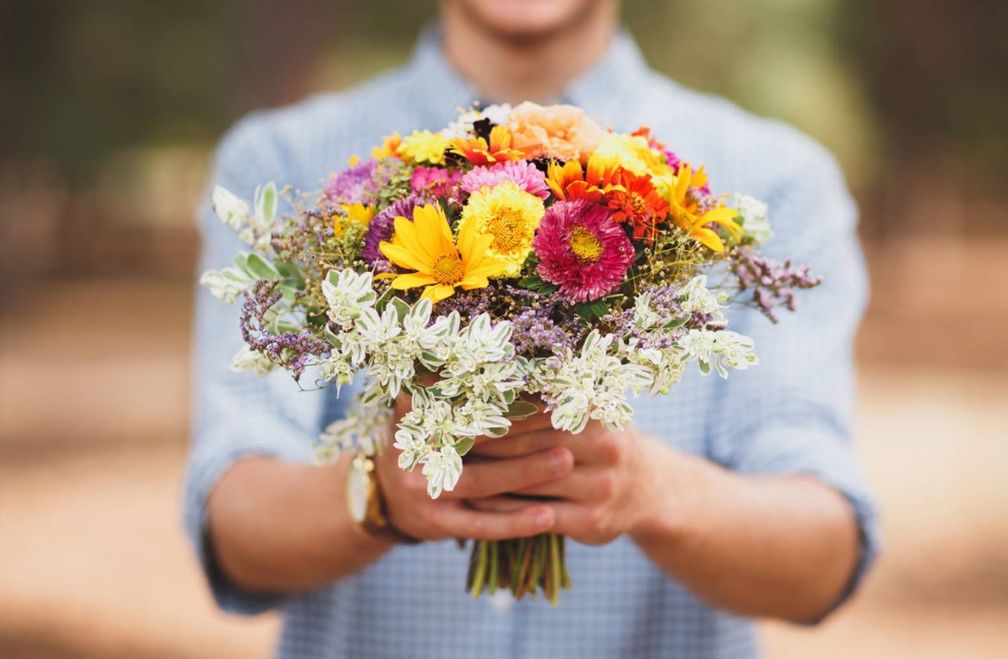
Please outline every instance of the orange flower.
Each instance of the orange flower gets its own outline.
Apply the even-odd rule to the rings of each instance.
[[[741,238],[743,229],[734,219],[740,215],[737,210],[722,206],[702,210],[694,195],[689,194],[690,189],[703,187],[708,181],[702,165],[695,173],[688,163],[683,163],[679,168],[676,175],[676,183],[670,194],[670,213],[676,225],[687,231],[689,235],[712,250],[719,253],[725,251],[725,246],[721,236],[707,225],[714,224],[724,227],[737,240]]]
[[[526,101],[514,108],[510,114],[509,126],[514,137],[514,146],[530,158],[549,157],[565,161],[576,160],[584,163],[596,147],[603,133],[601,126],[589,117],[579,108],[569,105],[542,106]]]
[[[632,234],[635,239],[646,238],[648,242],[653,242],[657,231],[657,226],[668,214],[668,205],[654,186],[649,175],[636,175],[626,170],[620,170],[619,185],[611,190],[607,196],[609,208],[613,210],[613,220],[628,223],[632,228]]]
[[[551,161],[547,168],[546,184],[557,199],[564,200],[584,199],[588,201],[597,202],[617,183],[619,167],[615,160],[600,158],[593,154],[588,160],[586,172],[578,160],[571,160],[561,165],[555,161]]]
[[[490,130],[489,143],[482,136],[469,139],[461,138],[454,138],[450,143],[453,152],[463,156],[473,165],[486,165],[509,160],[516,160],[522,158],[522,152],[512,147],[512,136],[507,127],[497,125]]]
[[[372,157],[377,160],[393,157],[398,157],[402,138],[398,131],[390,135],[384,137],[382,146],[372,148]]]

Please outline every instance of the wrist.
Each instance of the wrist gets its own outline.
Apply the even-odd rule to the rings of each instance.
[[[702,518],[702,485],[697,473],[695,457],[678,451],[652,436],[640,433],[633,439],[641,444],[641,461],[643,477],[639,479],[638,507],[639,515],[627,533],[639,546],[665,545],[682,542],[693,534],[698,528],[697,520]]]

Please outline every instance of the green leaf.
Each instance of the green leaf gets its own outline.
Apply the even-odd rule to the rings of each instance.
[[[402,323],[404,319],[410,310],[410,305],[400,298],[398,297],[394,297],[390,300],[390,304],[395,308],[400,323]]]
[[[257,277],[265,279],[276,279],[280,277],[279,271],[269,262],[257,254],[253,253],[248,255],[246,264],[247,266],[247,272]]]
[[[508,427],[503,427],[499,428],[491,428],[487,429],[485,433],[487,437],[496,438],[503,437],[508,433],[509,429]]]
[[[505,416],[510,420],[515,421],[528,418],[539,412],[539,407],[530,402],[520,399],[516,399],[510,406]]]
[[[375,302],[375,309],[378,314],[381,314],[393,296],[394,290],[391,288],[387,288]]]
[[[460,456],[464,456],[473,446],[475,442],[475,438],[471,437],[463,437],[455,442],[454,447],[456,451]]]
[[[609,307],[604,300],[595,300],[595,301],[583,303],[575,306],[575,312],[588,323],[603,317],[608,313]]]
[[[257,213],[262,220],[266,223],[271,223],[276,215],[277,205],[277,192],[275,184],[271,182],[259,190],[257,197]]]
[[[521,279],[518,283],[521,287],[543,295],[550,295],[556,292],[559,287],[544,280],[534,273]]]

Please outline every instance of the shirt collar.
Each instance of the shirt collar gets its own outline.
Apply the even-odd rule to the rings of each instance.
[[[572,103],[581,107],[592,117],[615,128],[627,128],[621,124],[632,122],[631,114],[636,105],[627,103],[628,98],[640,97],[651,73],[631,34],[621,30],[614,37],[607,52],[599,62],[571,82],[558,102]],[[453,120],[457,108],[470,106],[479,99],[475,91],[444,56],[441,44],[441,32],[438,24],[431,24],[422,31],[407,69],[414,83],[419,86],[417,97],[423,99],[425,115],[429,128],[439,128]]]

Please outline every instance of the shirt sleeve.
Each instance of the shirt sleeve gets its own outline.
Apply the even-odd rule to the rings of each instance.
[[[239,329],[240,299],[230,306],[212,296],[200,286],[196,293],[193,362],[193,407],[191,441],[183,490],[184,524],[217,604],[227,612],[258,613],[279,604],[280,597],[246,592],[234,585],[216,566],[207,533],[206,500],[220,477],[237,459],[252,455],[270,456],[287,461],[308,462],[311,458],[311,441],[317,432],[321,409],[320,396],[302,393],[284,370],[262,377],[230,371],[231,358],[243,345]],[[198,212],[202,241],[200,271],[230,266],[236,253],[244,248],[233,231],[217,218],[208,203],[213,185],[222,185],[243,199],[251,200],[256,187],[274,178],[290,176],[268,131],[255,115],[234,127],[217,148],[207,191]]]
[[[731,319],[731,327],[754,338],[760,365],[748,371],[735,374],[723,385],[713,421],[711,450],[714,460],[739,473],[771,475],[808,474],[839,491],[849,501],[860,531],[860,554],[857,566],[836,605],[841,604],[854,592],[878,552],[879,542],[875,506],[854,451],[852,437],[855,391],[853,340],[867,299],[866,272],[856,232],[857,211],[833,158],[820,147],[802,139],[793,150],[779,149],[775,157],[786,169],[768,202],[774,236],[764,249],[769,257],[807,264],[824,279],[820,287],[802,292],[797,313],[781,310],[776,327],[758,312],[746,309]]]

